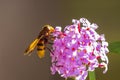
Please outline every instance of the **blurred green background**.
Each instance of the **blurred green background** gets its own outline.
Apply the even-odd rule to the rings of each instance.
[[[48,51],[47,50],[45,58],[40,60],[37,56],[35,51],[34,51],[32,56],[28,57],[23,55],[24,51],[29,44],[35,39],[43,25],[48,24],[55,26],[61,26],[63,27],[69,24],[71,24],[72,19],[78,19],[82,17],[84,17],[88,19],[91,23],[96,23],[100,26],[99,27],[96,31],[100,34],[105,34],[106,40],[109,42],[120,41],[120,1],[118,0],[0,0],[0,80],[65,80],[58,75],[51,75],[50,70],[50,59]],[[113,79],[119,80],[120,74],[120,62],[119,64],[120,59],[120,55],[116,54],[109,53],[108,55],[109,59],[109,69],[107,73],[106,74],[102,74],[103,69],[97,69],[96,72],[96,76],[97,80],[115,80]]]

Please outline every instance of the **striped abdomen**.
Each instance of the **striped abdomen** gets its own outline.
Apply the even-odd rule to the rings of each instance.
[[[37,45],[37,53],[40,58],[43,58],[45,54],[45,45],[44,40],[40,40],[38,44]]]

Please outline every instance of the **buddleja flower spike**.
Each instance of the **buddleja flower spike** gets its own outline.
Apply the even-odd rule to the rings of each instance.
[[[55,38],[53,46],[52,44],[53,50],[53,51],[51,55],[51,60],[52,64],[51,68],[52,74],[55,74],[56,72],[66,79],[70,77],[74,77],[75,79],[76,80],[85,80],[88,74],[88,71],[94,71],[95,69],[96,68],[101,67],[99,68],[104,68],[106,69],[102,72],[104,73],[108,70],[108,66],[107,68],[108,62],[108,58],[106,55],[109,51],[107,47],[108,46],[108,42],[105,41],[105,38],[103,34],[101,35],[99,35],[95,30],[98,28],[97,24],[93,23],[92,24],[85,18],[80,18],[80,20],[73,19],[72,22],[74,23],[71,25],[69,25],[65,27],[63,32],[61,31],[61,27],[56,27],[54,33],[53,31],[53,36],[58,36],[56,37]]]

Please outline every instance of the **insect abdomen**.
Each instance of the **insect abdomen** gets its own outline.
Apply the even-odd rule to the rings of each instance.
[[[39,40],[41,41],[37,44],[37,53],[39,57],[39,58],[43,58],[44,57],[45,49],[44,41],[43,40]]]

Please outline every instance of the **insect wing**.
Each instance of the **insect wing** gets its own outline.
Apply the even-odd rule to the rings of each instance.
[[[30,56],[30,52],[32,52],[34,50],[38,43],[40,39],[38,39],[38,38],[34,40],[25,51],[24,55],[28,55],[29,54]]]

